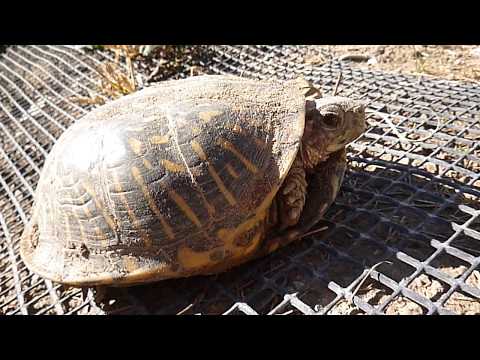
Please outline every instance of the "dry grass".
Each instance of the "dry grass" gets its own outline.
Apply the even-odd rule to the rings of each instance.
[[[103,48],[114,52],[115,56],[114,62],[106,62],[101,64],[97,69],[100,79],[97,89],[98,92],[108,98],[113,99],[135,92],[138,88],[135,78],[135,74],[133,62],[140,54],[138,45],[104,45]],[[102,96],[90,94],[90,97],[76,97],[72,99],[78,103],[85,105],[90,104],[101,105],[106,102]],[[126,73],[121,66],[121,58],[125,59]]]
[[[205,55],[206,49],[201,46],[194,47],[169,45],[157,45],[148,55],[142,51],[143,45],[102,45],[98,47],[101,51],[114,52],[114,60],[110,62],[105,62],[98,66],[96,70],[101,77],[96,90],[97,94],[91,94],[85,97],[75,97],[71,99],[82,105],[103,105],[107,99],[115,99],[134,92],[143,87],[146,83],[162,81],[174,77],[179,73],[189,71],[191,76],[203,74],[203,68],[195,64],[198,59]]]

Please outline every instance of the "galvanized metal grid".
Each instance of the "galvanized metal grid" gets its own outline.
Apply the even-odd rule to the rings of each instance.
[[[114,59],[110,53],[89,52],[58,46],[24,46],[7,49],[0,57],[0,314],[144,313],[257,314],[370,314],[409,313],[429,314],[478,313],[480,304],[480,145],[480,88],[468,84],[356,69],[330,58],[316,47],[296,46],[217,46],[211,48],[209,56],[196,62],[206,73],[229,73],[256,78],[275,77],[286,79],[302,75],[320,86],[323,92],[331,92],[341,72],[343,77],[338,94],[363,99],[372,111],[369,131],[349,147],[350,168],[340,195],[320,226],[329,225],[328,230],[305,239],[263,259],[247,264],[221,275],[167,281],[131,288],[110,289],[103,295],[101,310],[93,299],[93,293],[61,286],[30,273],[19,257],[18,240],[29,215],[33,194],[45,157],[55,141],[67,127],[88,111],[89,106],[81,106],[73,99],[98,93],[96,67],[102,62]],[[402,141],[381,114],[388,115],[403,136],[423,141]],[[331,61],[314,66],[305,61],[312,54]],[[175,77],[189,76],[188,64]]]

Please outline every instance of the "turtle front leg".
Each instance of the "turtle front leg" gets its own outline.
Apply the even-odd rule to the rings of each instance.
[[[298,222],[305,204],[307,187],[306,175],[302,159],[300,155],[297,155],[283,184],[276,199],[277,213],[279,230],[282,231],[289,227],[296,225]]]
[[[308,184],[306,200],[304,203],[303,209],[296,225],[282,231],[274,231],[277,235],[266,240],[259,254],[267,254],[296,240],[309,231],[324,215],[336,198],[342,184],[347,165],[346,160],[346,151],[343,149],[330,155],[329,159],[319,164],[308,177]],[[285,198],[280,194],[277,199],[277,206],[274,207],[276,216],[281,227],[290,222],[282,222],[282,212],[279,208]],[[286,181],[290,178],[287,177]]]

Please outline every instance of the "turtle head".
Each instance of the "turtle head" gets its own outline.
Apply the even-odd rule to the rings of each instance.
[[[304,159],[307,161],[307,167],[315,167],[318,163],[327,159],[329,155],[342,149],[348,144],[361,135],[366,130],[365,113],[365,108],[362,103],[348,98],[336,96],[332,96],[313,100],[307,100],[306,105],[306,116],[304,137],[302,142]]]

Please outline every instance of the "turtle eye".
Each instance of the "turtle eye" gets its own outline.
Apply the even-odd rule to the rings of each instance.
[[[337,126],[339,122],[340,119],[338,115],[332,114],[327,114],[322,117],[322,123],[328,128],[333,129],[337,128]]]

